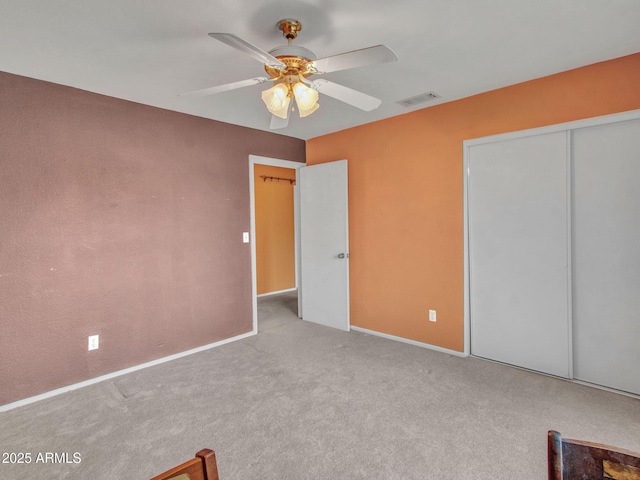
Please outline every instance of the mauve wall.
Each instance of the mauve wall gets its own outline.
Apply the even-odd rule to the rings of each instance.
[[[248,154],[252,154],[304,162],[305,144],[301,140],[203,119],[0,72],[0,405],[247,332],[252,330],[250,245],[242,243],[242,232],[250,229]],[[100,334],[100,349],[88,352],[87,336]]]

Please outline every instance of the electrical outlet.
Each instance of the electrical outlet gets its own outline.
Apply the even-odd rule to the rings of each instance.
[[[436,311],[434,310],[429,310],[429,321],[434,322],[436,322]]]
[[[88,336],[88,350],[94,350],[99,348],[99,335]]]

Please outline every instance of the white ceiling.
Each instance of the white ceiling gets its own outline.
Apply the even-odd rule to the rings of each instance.
[[[265,75],[260,63],[207,36],[208,32],[233,33],[265,50],[287,43],[275,25],[281,18],[297,18],[304,27],[294,43],[311,49],[319,58],[384,43],[398,54],[399,62],[326,74],[325,78],[384,100],[380,108],[368,113],[322,95],[319,110],[303,120],[294,114],[287,128],[276,133],[306,139],[527,80],[640,51],[640,0],[275,0],[244,0],[226,1],[204,0],[0,0],[0,70],[66,85],[132,101],[263,130],[269,130],[270,116],[260,98],[263,84],[202,98],[177,97],[180,93]],[[409,110],[398,105],[396,101],[432,90],[442,98]]]

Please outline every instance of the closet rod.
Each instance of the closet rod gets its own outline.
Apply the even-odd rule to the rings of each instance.
[[[267,179],[271,181],[277,180],[279,182],[280,180],[287,181],[292,185],[295,183],[295,179],[286,178],[261,175],[260,178],[262,178],[265,183]]]

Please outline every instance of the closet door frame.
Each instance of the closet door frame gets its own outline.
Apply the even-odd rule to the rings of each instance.
[[[471,147],[479,145],[559,132],[567,132],[567,137],[569,161],[567,162],[568,202],[568,209],[567,235],[569,262],[570,264],[572,256],[572,241],[571,234],[572,220],[571,215],[572,207],[571,203],[572,193],[572,176],[571,171],[573,160],[572,143],[571,139],[572,131],[579,129],[640,119],[640,109],[620,113],[602,116],[508,133],[467,140],[463,141],[463,211],[464,227],[463,231],[464,241],[464,355],[471,355],[471,338],[470,283],[469,266],[470,262],[468,185],[469,185]],[[569,340],[572,344],[572,316],[571,283],[569,291]],[[569,379],[573,379],[573,352],[572,345],[569,345],[570,361]],[[571,265],[569,265],[569,281],[571,282]]]

